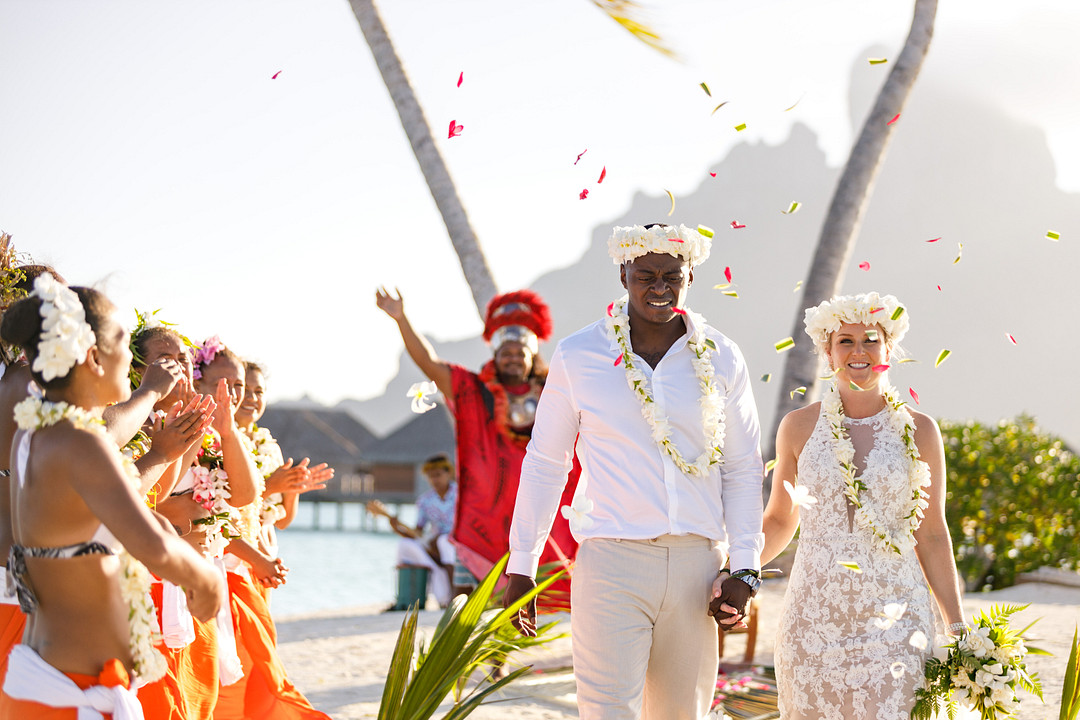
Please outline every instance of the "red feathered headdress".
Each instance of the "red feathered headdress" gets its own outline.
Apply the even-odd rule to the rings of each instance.
[[[551,337],[552,325],[548,305],[534,292],[527,289],[495,296],[489,303],[486,311],[484,337],[485,341],[497,347],[506,341],[513,340],[526,344],[536,354],[536,340],[545,341]],[[522,329],[518,330],[500,330],[511,327]],[[492,343],[493,338],[498,333],[499,337]],[[535,339],[529,338],[530,333]]]

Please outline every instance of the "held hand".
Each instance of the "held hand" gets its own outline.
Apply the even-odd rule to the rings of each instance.
[[[404,316],[403,301],[400,292],[397,288],[394,289],[396,297],[391,296],[388,290],[381,285],[376,291],[376,303],[379,308],[396,321],[400,321]]]
[[[259,552],[253,563],[249,563],[255,580],[267,587],[275,588],[284,584],[288,569],[279,558],[269,558]]]
[[[739,579],[724,575],[714,580],[713,587],[712,600],[709,605],[708,614],[714,618],[722,630],[747,627],[744,621],[749,609],[749,605],[753,594],[751,588]]]
[[[185,369],[175,360],[163,358],[148,365],[143,372],[139,387],[140,391],[155,393],[158,398],[164,398],[172,391],[175,385],[186,377]]]
[[[515,574],[507,574],[509,581],[504,590],[504,608],[508,607],[536,586],[535,580],[527,576]],[[513,625],[524,637],[536,637],[536,608],[535,597],[523,606],[512,620]]]
[[[200,560],[196,580],[185,586],[185,591],[188,608],[192,615],[201,621],[206,622],[215,617],[222,606],[227,602],[227,589],[225,580],[215,567],[205,560]]]

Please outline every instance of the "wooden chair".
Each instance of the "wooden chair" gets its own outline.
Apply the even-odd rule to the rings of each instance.
[[[718,628],[718,649],[721,662],[723,661],[725,640],[725,634],[747,634],[747,643],[745,652],[743,656],[742,665],[752,665],[755,654],[758,629],[758,604],[755,597],[751,602],[746,620],[747,628],[739,628],[726,631]]]

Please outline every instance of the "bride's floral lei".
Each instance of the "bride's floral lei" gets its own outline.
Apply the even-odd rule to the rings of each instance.
[[[284,464],[283,459],[279,445],[268,430],[254,425],[251,440],[254,445],[255,462],[264,479],[268,479],[272,474]],[[270,525],[285,517],[286,513],[283,503],[283,493],[273,493],[268,496],[262,498],[261,504],[260,521],[263,525]]]
[[[166,671],[166,658],[154,647],[159,638],[157,612],[150,595],[151,575],[144,565],[123,549],[118,554],[121,569],[120,578],[120,593],[129,608],[129,642],[135,674],[146,683],[162,678]],[[65,420],[77,428],[102,434],[106,433],[104,422],[83,409],[65,402],[53,403],[31,396],[14,407],[14,417],[19,428],[30,431],[53,425]],[[140,482],[137,469],[130,459],[121,455],[123,466],[133,487],[138,488]]]
[[[702,425],[706,448],[692,463],[686,460],[671,440],[672,429],[667,417],[661,413],[651,393],[650,383],[643,372],[634,363],[632,357],[633,352],[628,332],[629,320],[627,312],[628,296],[624,295],[609,306],[607,325],[609,336],[615,340],[622,352],[620,360],[625,370],[628,385],[638,398],[642,408],[642,413],[652,430],[652,438],[682,472],[691,476],[705,476],[711,467],[722,462],[722,450],[725,434],[723,402],[714,378],[715,371],[708,351],[717,349],[715,343],[705,336],[705,321],[703,317],[688,310],[684,311],[691,319],[694,330],[687,344],[694,354],[691,360],[702,394],[700,401]]]
[[[898,537],[892,537],[886,529],[886,523],[879,510],[860,499],[860,491],[867,489],[862,480],[856,477],[856,469],[853,463],[855,449],[843,425],[844,414],[841,397],[834,381],[822,400],[822,408],[833,435],[833,448],[845,479],[844,494],[855,508],[855,521],[858,526],[869,531],[881,549],[901,554],[915,548],[914,534],[922,522],[924,511],[928,505],[927,492],[923,489],[931,484],[929,467],[921,458],[915,442],[915,425],[911,414],[906,410],[894,387],[888,385],[883,392],[889,414],[890,427],[902,438],[910,463],[908,476],[911,502],[910,510],[901,518],[908,524]]]

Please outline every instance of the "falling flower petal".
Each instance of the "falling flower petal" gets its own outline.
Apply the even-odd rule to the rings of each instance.
[[[891,320],[895,320],[899,319],[906,309],[902,306],[898,306],[894,311],[891,316]]]
[[[796,394],[801,395],[805,395],[807,388],[804,386],[800,386],[789,392],[789,396],[792,400]]]
[[[894,679],[899,679],[904,676],[906,670],[906,666],[901,662],[898,661],[893,663],[890,667],[890,672]]]
[[[723,284],[718,284],[714,286],[714,289],[721,290],[727,289],[727,288],[731,287],[731,283],[721,283]]]
[[[935,368],[939,366],[951,355],[951,351],[947,349],[943,349],[939,354],[935,362]]]
[[[918,393],[914,389],[909,387],[909,392],[912,398],[913,398],[917,405],[921,405]]]
[[[738,293],[735,291],[723,291],[722,294],[726,296],[738,299]]]
[[[670,208],[667,214],[669,217],[673,214],[675,207],[675,200],[673,195],[670,191],[665,189],[665,193],[666,192],[670,200]]]
[[[798,211],[801,206],[801,202],[792,202],[789,207],[787,211],[780,211],[784,214],[792,214]]]
[[[459,75],[459,77],[457,83],[457,87],[461,87],[463,80],[463,70]]]
[[[868,261],[864,261],[859,264],[859,268],[864,271],[869,271],[871,266],[869,262]]]
[[[424,381],[412,385],[406,394],[406,396],[412,398],[411,410],[417,414],[422,414],[436,407],[436,403],[427,401],[427,396],[435,394],[438,390],[436,384],[431,381]]]
[[[868,339],[876,342],[878,339],[878,331],[873,328],[869,328],[866,332]]]
[[[606,176],[606,166],[604,166],[597,182],[598,184],[602,183]]]
[[[888,62],[887,58],[868,58],[869,64],[873,65],[884,64]]]
[[[795,341],[792,337],[788,337],[784,339],[775,343],[774,346],[777,353],[783,352],[791,349],[795,345]]]
[[[582,200],[587,199],[588,193],[589,193],[588,189],[584,189],[580,192],[579,197],[579,199]]]
[[[736,125],[734,129],[738,132],[745,130],[747,126],[746,123],[742,123],[738,125]]]
[[[716,173],[714,172],[709,172],[710,176],[715,178],[716,177]]]
[[[900,113],[897,113],[891,120],[887,122],[887,125],[891,125],[895,123],[900,117]]]
[[[928,638],[922,631],[916,630],[911,636],[909,640],[909,644],[919,650],[925,650],[928,644]]]
[[[706,338],[704,344],[714,350],[718,349],[715,342],[711,339],[710,338]]]
[[[686,310],[682,308],[677,307],[673,307],[671,311],[679,315],[686,315]]]
[[[1005,335],[1008,341],[1010,341],[1013,345],[1017,345],[1017,341],[1015,339],[1011,334],[1007,333]]]
[[[960,260],[962,255],[963,243],[958,243],[958,253],[956,258],[954,259],[953,264],[957,264]]]
[[[861,392],[865,390],[863,388],[852,381],[849,381],[849,389],[856,392]]]
[[[793,289],[793,292],[797,292],[801,287],[803,283],[803,281],[799,280],[801,281],[797,281],[797,282]]]
[[[937,238],[932,239],[925,241],[928,243],[934,243],[939,241],[943,238],[939,237]]]
[[[804,92],[797,101],[793,104],[787,108],[785,108],[784,112],[788,112],[794,109],[801,101],[805,95],[805,93]]]
[[[732,275],[731,271],[730,266],[726,266],[724,270],[724,274],[726,279],[729,283],[732,281]]]
[[[837,564],[853,572],[861,574],[862,572],[861,568],[857,562],[853,561],[837,561]]]
[[[913,358],[905,358],[898,361],[900,364],[909,363],[915,362],[915,363],[919,362],[917,359]]]
[[[699,86],[703,89],[707,96],[712,97],[711,92],[709,88],[705,82],[701,82]]]
[[[768,461],[765,465],[765,470],[766,474],[774,469],[777,462],[775,458]]]
[[[1046,238],[1055,241],[1060,241],[1060,233],[1053,231],[1048,231],[1046,234]]]
[[[592,526],[593,520],[587,515],[593,510],[594,506],[593,502],[582,495],[575,498],[572,504],[562,506],[561,511],[562,516],[568,520],[571,528],[575,532],[579,532],[587,529]]]
[[[887,603],[884,607],[878,618],[875,618],[874,625],[882,630],[887,630],[903,617],[907,609],[907,603]]]
[[[887,371],[891,366],[887,364],[880,364],[875,366],[871,369],[876,372],[883,372]]]
[[[625,355],[621,354],[615,359],[614,366],[618,366],[619,364],[623,362],[624,356]]]
[[[453,138],[457,136],[460,136],[463,130],[463,125],[457,124],[455,120],[451,120],[449,126],[449,133],[448,138]]]
[[[587,149],[582,151],[582,152],[578,154],[574,164],[576,166],[582,157],[587,151]]]
[[[278,70],[280,71],[278,71],[272,75],[272,79],[277,79],[281,73],[282,71]]]
[[[767,373],[763,375],[762,375],[760,379],[763,382],[768,383],[771,379],[772,376],[771,373]]]
[[[706,226],[699,225],[697,229],[699,233],[704,236],[709,238],[713,238],[715,233],[712,229]]]
[[[734,220],[731,223],[731,227],[734,229],[741,229],[747,227],[745,226],[747,225],[738,223],[738,221]]]
[[[817,498],[811,495],[806,486],[800,485],[793,485],[789,482],[785,480],[783,484],[791,499],[793,506],[793,510],[796,507],[812,505],[818,502]]]
[[[713,114],[721,108],[730,102],[731,101],[724,101],[717,105],[714,109],[710,114]]]
[[[613,310],[614,302],[611,302],[607,307],[606,311],[608,316],[611,317],[613,316]]]
[[[938,285],[936,286],[938,291],[942,291],[941,285]]]

